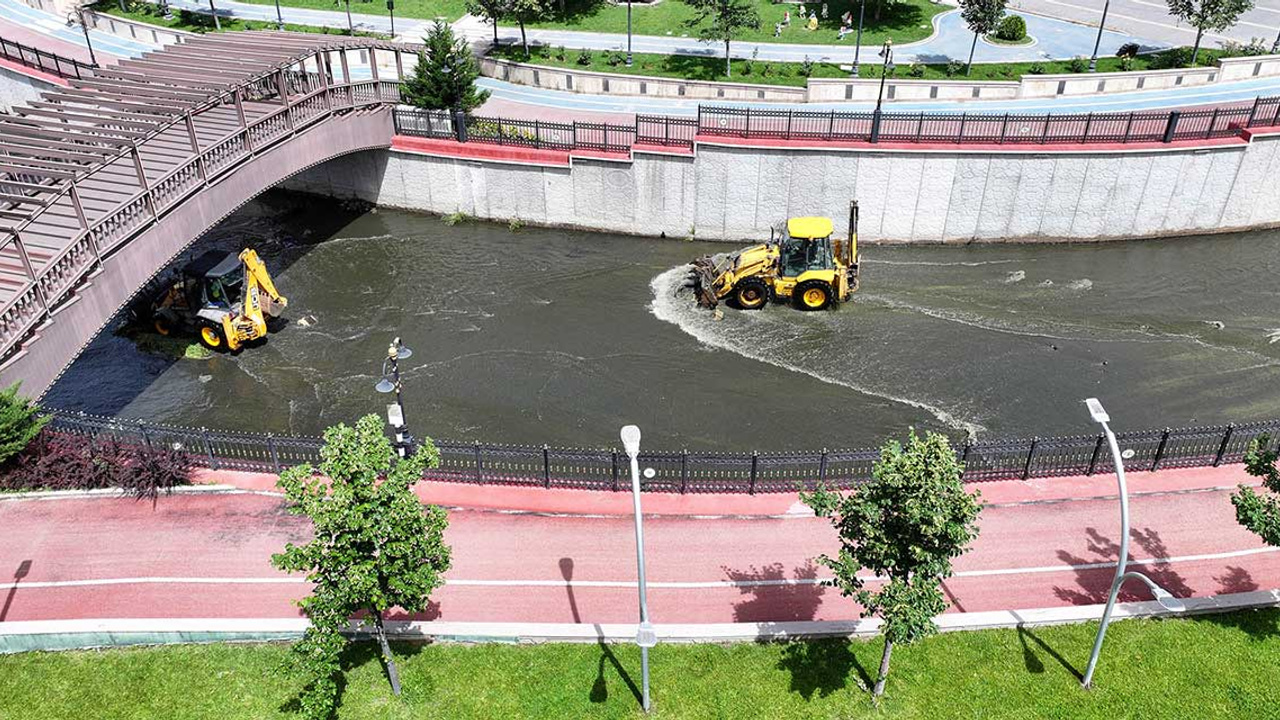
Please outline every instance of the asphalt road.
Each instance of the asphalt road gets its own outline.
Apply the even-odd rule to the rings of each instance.
[[[271,553],[308,536],[306,523],[285,513],[280,498],[258,494],[200,495],[164,497],[155,505],[123,499],[3,500],[0,505],[0,621],[94,618],[198,617],[295,617],[292,601],[307,592],[304,579],[279,574],[268,565]],[[634,549],[631,523],[628,517],[535,515],[455,509],[447,535],[456,555],[454,565],[425,618],[461,621],[626,622],[635,620]],[[755,622],[851,619],[857,606],[816,582],[826,575],[811,560],[821,552],[834,550],[834,536],[826,521],[810,517],[711,518],[651,517],[646,524],[651,609],[656,622]],[[957,561],[957,575],[945,584],[954,610],[977,611],[1103,603],[1117,553],[1117,506],[1113,498],[1008,503],[986,507],[973,551]],[[1226,489],[1157,491],[1133,497],[1132,555],[1155,580],[1180,597],[1280,587],[1280,554],[1237,526]],[[1131,587],[1122,600],[1148,599]]]
[[[1106,22],[1106,29],[1156,40],[1175,45],[1191,45],[1195,38],[1195,29],[1169,16],[1167,4],[1162,0],[1111,0]],[[1220,41],[1229,38],[1244,42],[1256,37],[1264,38],[1268,46],[1275,40],[1280,29],[1280,0],[1255,0],[1255,8],[1244,14],[1233,28],[1217,33],[1206,33],[1206,47],[1216,47]],[[1105,0],[1012,0],[1010,9],[1047,15],[1096,27],[1100,20]]]

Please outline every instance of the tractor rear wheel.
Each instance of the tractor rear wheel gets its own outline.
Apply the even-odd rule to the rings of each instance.
[[[221,329],[212,325],[202,325],[199,331],[199,338],[202,345],[211,350],[222,350],[226,348],[226,341]]]
[[[757,310],[762,308],[767,304],[769,297],[769,288],[763,280],[754,278],[747,278],[736,284],[733,293],[734,300],[741,309],[748,310]]]
[[[821,280],[809,280],[798,285],[793,292],[793,296],[796,306],[802,310],[811,311],[823,310],[829,306],[832,300],[833,292],[831,285]]]
[[[172,332],[172,328],[169,322],[165,317],[158,316],[153,319],[153,327],[156,333],[163,336],[168,336]]]

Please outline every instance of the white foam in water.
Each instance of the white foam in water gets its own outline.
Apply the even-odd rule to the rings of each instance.
[[[1068,287],[1074,290],[1088,290],[1092,288],[1093,284],[1092,280],[1083,277],[1082,279],[1074,280],[1068,283]]]
[[[727,330],[732,326],[723,321],[716,321],[711,313],[698,307],[690,293],[682,291],[688,272],[688,266],[679,266],[655,276],[651,283],[654,298],[650,305],[651,312],[658,319],[675,325],[705,346],[730,352],[747,358],[806,375],[822,382],[847,388],[866,395],[902,404],[928,412],[945,425],[965,432],[972,437],[985,430],[984,426],[962,420],[951,413],[929,404],[879,391],[783,362],[760,347],[750,347],[743,343],[735,343]],[[757,317],[750,317],[748,321],[757,321]]]
[[[1008,273],[1004,282],[1011,284],[1020,282],[1026,278],[1026,272],[1020,270]]]
[[[951,262],[939,261],[909,261],[878,259],[861,260],[861,264],[874,264],[904,266],[962,267],[975,267],[989,265],[996,265],[1013,263],[1016,259],[1006,259],[982,261],[955,261]]]

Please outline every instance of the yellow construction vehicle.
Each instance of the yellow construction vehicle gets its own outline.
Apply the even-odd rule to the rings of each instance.
[[[264,264],[254,250],[246,249],[237,254],[215,251],[206,252],[183,267],[180,278],[155,299],[150,309],[154,330],[165,336],[178,329],[196,333],[203,345],[211,349],[237,351],[248,342],[267,336],[268,321],[278,318],[287,304],[287,299],[278,292]]]
[[[722,298],[738,309],[759,310],[771,300],[789,300],[801,310],[821,310],[836,302],[846,302],[859,285],[859,256],[857,250],[858,205],[855,201],[850,204],[848,237],[843,240],[833,237],[833,221],[824,217],[798,217],[787,220],[784,225],[772,229],[770,241],[721,256],[706,256],[692,262],[690,284],[700,306],[714,309]]]

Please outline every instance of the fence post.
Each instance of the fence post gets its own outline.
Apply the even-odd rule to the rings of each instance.
[[[754,495],[758,472],[758,451],[752,450],[752,456],[749,486],[749,494]]]
[[[1212,137],[1214,130],[1220,111],[1220,107],[1215,107],[1208,126],[1205,133],[1205,138],[1207,139]]]
[[[967,118],[967,112],[961,112],[960,126],[957,135],[957,144],[962,144],[964,140],[964,134]]]
[[[1162,142],[1166,143],[1171,143],[1174,138],[1181,113],[1179,110],[1171,110],[1169,114]]]
[[[146,449],[146,453],[149,455],[153,452],[152,442],[144,421],[140,419],[137,424]]]
[[[744,138],[750,138],[750,126],[751,112],[750,108],[747,108],[746,111],[743,135],[741,136]]]
[[[818,479],[818,485],[821,486],[825,484],[825,477],[827,468],[828,456],[828,450],[825,448],[821,451]]]
[[[1085,127],[1082,135],[1081,142],[1087,142],[1090,129],[1091,129],[1093,112],[1090,112],[1087,114]]]
[[[834,123],[836,116],[836,110],[831,110],[829,116],[828,130],[825,139],[830,142],[834,136]]]
[[[1131,111],[1128,115],[1123,143],[1127,144],[1130,141],[1131,131],[1134,119],[1134,112]]]
[[[616,449],[611,450],[612,472],[612,490],[616,492],[619,488],[619,478],[618,453]]]
[[[682,449],[681,454],[681,488],[680,492],[684,493],[687,486],[688,478],[688,449]]]
[[[548,489],[552,486],[551,485],[549,470],[549,445],[544,444],[542,448],[543,470],[544,487]]]
[[[1031,466],[1033,458],[1039,439],[1038,437],[1033,437],[1025,460],[1021,478],[1024,481],[1029,479]]]
[[[1220,465],[1233,434],[1234,428],[1234,423],[1228,424],[1212,465],[1216,467]]]
[[[1097,437],[1086,474],[1087,476],[1091,476],[1095,473],[1096,467],[1105,439],[1105,434],[1100,433]]]
[[[281,469],[278,457],[276,444],[272,433],[267,433],[267,440],[269,452],[274,470],[278,475]]]
[[[1169,428],[1165,428],[1152,463],[1151,471],[1157,470],[1164,453],[1171,432]]]
[[[1007,126],[1009,117],[1009,113],[1007,111],[1004,115],[1002,122],[999,144],[1004,144],[1007,131]]]
[[[540,125],[538,120],[534,118],[534,145],[535,149],[541,149]],[[574,146],[576,146],[576,120],[573,123],[573,138],[572,138]]]
[[[1047,113],[1044,117],[1044,128],[1040,142],[1043,144],[1047,143],[1047,139],[1052,122],[1052,113]]]
[[[214,454],[212,445],[207,428],[201,427],[200,429],[207,456],[208,456],[210,467],[213,469],[219,469],[219,464]]]
[[[466,125],[466,114],[461,110],[454,110],[453,115],[455,136],[459,143],[465,143],[468,141]],[[499,135],[501,134],[499,127]]]
[[[787,119],[787,124],[786,137],[788,140],[791,139],[792,126],[793,116],[793,110],[788,110]]]
[[[1259,95],[1251,107],[1249,116],[1245,126],[1247,128],[1252,127],[1258,110],[1261,99]]]
[[[483,484],[482,462],[481,453],[481,446],[479,441],[475,441],[474,448],[475,472],[476,482]]]
[[[878,109],[873,112],[870,140],[871,143],[878,143],[879,140],[882,112]]]

